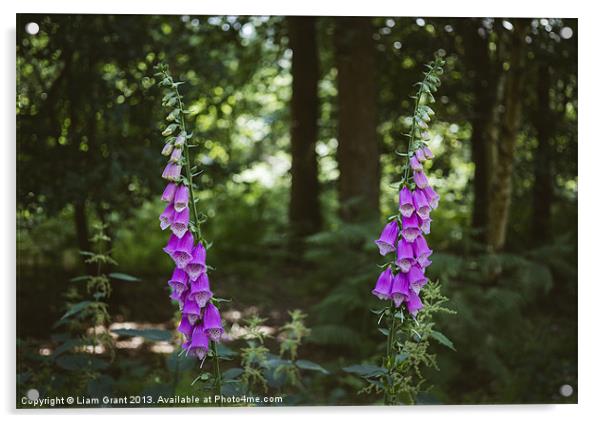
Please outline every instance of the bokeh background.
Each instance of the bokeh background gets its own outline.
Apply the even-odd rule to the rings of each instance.
[[[17,16],[17,390],[26,391],[34,379],[43,393],[74,391],[74,365],[51,361],[61,343],[61,328],[54,325],[66,311],[74,289],[71,279],[87,271],[79,251],[89,251],[94,224],[105,223],[118,271],[134,275],[141,281],[114,281],[109,306],[112,328],[148,328],[174,334],[174,309],[166,285],[173,264],[161,250],[168,236],[159,227],[164,116],[152,66],[167,62],[176,78],[187,81],[181,88],[190,112],[187,122],[194,133],[196,164],[205,171],[200,178],[199,207],[207,214],[206,237],[214,242],[209,254],[214,292],[233,301],[223,304],[228,326],[235,332],[244,318],[256,312],[267,318],[266,328],[277,327],[287,319],[287,310],[303,309],[312,332],[298,353],[329,370],[330,374],[305,373],[299,404],[362,404],[374,402],[373,396],[357,395],[358,379],[340,370],[347,365],[376,359],[382,339],[371,311],[379,302],[370,295],[380,260],[373,242],[385,220],[396,208],[395,190],[390,184],[399,179],[401,162],[394,152],[404,150],[416,82],[434,53],[445,54],[447,62],[430,132],[436,157],[427,173],[442,198],[434,217],[429,243],[435,251],[429,277],[439,281],[457,314],[437,321],[443,332],[455,343],[456,352],[434,344],[440,370],[428,369],[428,402],[449,404],[577,402],[577,20],[565,19],[366,17],[25,15]],[[119,338],[115,359],[103,373],[102,388],[113,393],[190,392],[196,369],[188,367],[173,375],[174,337],[170,340]],[[28,22],[37,22],[41,31],[33,36],[23,30]],[[563,384],[573,387],[568,397],[560,393]],[[226,345],[236,352],[235,338]],[[76,389],[100,389],[98,384]]]

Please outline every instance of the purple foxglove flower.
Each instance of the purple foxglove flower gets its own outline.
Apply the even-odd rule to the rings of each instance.
[[[203,329],[208,338],[213,341],[218,342],[223,334],[224,330],[222,326],[221,319],[219,311],[215,305],[211,303],[208,303],[205,308],[203,319]]]
[[[415,155],[410,158],[410,166],[412,170],[417,171],[421,171],[423,168],[421,163],[418,158]]]
[[[432,152],[429,147],[426,146],[422,148],[422,150],[426,159],[432,159],[434,158],[434,154]]]
[[[199,242],[196,246],[191,252],[192,258],[186,266],[185,269],[189,276],[191,280],[196,280],[201,274],[206,272],[206,266],[205,262],[206,258],[206,251],[201,242]]]
[[[410,270],[411,266],[415,263],[414,254],[412,244],[407,242],[404,238],[398,241],[396,265],[400,268],[401,272],[406,273]]]
[[[165,202],[170,203],[174,200],[175,193],[177,189],[177,185],[175,183],[171,182],[166,186],[162,195],[161,200]]]
[[[164,146],[161,153],[164,156],[168,156],[172,153],[173,149],[173,144],[170,142],[169,142],[164,145]]]
[[[410,289],[419,294],[421,288],[427,283],[427,279],[424,274],[422,269],[417,266],[413,266],[408,273],[408,278]]]
[[[180,148],[184,146],[186,139],[186,134],[183,132],[176,137],[174,144],[176,148]]]
[[[425,238],[420,234],[413,243],[414,255],[418,264],[423,268],[427,267],[424,264],[428,261],[428,257],[434,252],[429,248]]]
[[[435,209],[438,207],[438,203],[440,198],[439,196],[436,192],[431,186],[428,186],[424,188],[423,192],[431,208],[431,209]]]
[[[401,272],[394,276],[391,292],[391,298],[394,303],[396,307],[400,307],[403,302],[408,298],[409,294],[409,285],[407,275]]]
[[[417,149],[414,154],[417,159],[421,162],[427,161],[426,160],[426,158],[422,149]]]
[[[178,238],[182,238],[187,231],[189,222],[189,209],[187,208],[179,212],[175,212],[174,215],[173,220],[171,224],[171,230]]]
[[[166,206],[166,207],[160,216],[160,226],[162,230],[166,229],[173,223],[174,219],[175,212],[174,207],[172,203],[171,203]]]
[[[182,318],[179,325],[177,330],[188,338],[188,339],[191,338],[193,331],[193,327],[190,323],[190,321],[186,318]]]
[[[163,179],[165,179],[171,181],[175,181],[180,177],[181,171],[181,167],[179,164],[171,163],[172,162],[168,163],[164,170],[162,175]]]
[[[183,319],[185,316],[189,321],[192,326],[201,319],[201,310],[198,304],[192,299],[189,298],[184,301],[182,312]]]
[[[183,185],[179,185],[174,195],[174,207],[177,212],[180,212],[187,208],[188,208],[189,196],[189,192],[188,187],[182,184]]]
[[[194,243],[194,239],[191,233],[187,231],[178,242],[177,245],[171,255],[172,258],[179,269],[184,269],[192,259],[192,251]]]
[[[195,356],[200,360],[202,360],[206,357],[208,350],[209,344],[209,340],[205,334],[201,325],[197,325],[194,329],[190,341],[183,346],[187,352]]]
[[[424,172],[420,171],[415,171],[413,175],[414,175],[414,181],[416,184],[418,188],[425,189],[428,185],[428,180]]]
[[[409,297],[407,301],[407,308],[410,314],[414,316],[416,316],[416,315],[420,309],[422,309],[423,305],[419,296],[419,295],[412,290],[410,290],[409,295]]]
[[[420,218],[425,219],[429,217],[430,209],[429,203],[422,189],[418,189],[413,192],[414,206],[417,214]]]
[[[210,289],[209,281],[208,277],[206,273],[202,273],[197,279],[192,281],[189,296],[189,298],[192,298],[201,308],[205,307],[208,302],[212,297],[212,292]]]
[[[432,218],[428,217],[425,219],[423,219],[419,217],[418,219],[419,223],[419,227],[421,231],[425,234],[429,234],[430,233],[430,229],[431,219]]]
[[[167,245],[163,249],[168,255],[172,256],[175,251],[176,251],[179,241],[178,237],[172,234],[169,239]]]
[[[402,228],[401,233],[403,238],[408,242],[413,242],[420,233],[420,230],[418,224],[418,218],[414,213],[412,216],[407,218],[405,217],[402,218]]]
[[[180,148],[175,148],[171,154],[169,161],[173,163],[174,163],[178,162],[181,158],[182,154],[182,149]]]
[[[372,294],[376,296],[379,300],[386,300],[390,299],[390,292],[392,284],[393,278],[392,272],[390,268],[388,268],[382,272],[379,277],[376,283],[375,287],[372,291]]]
[[[408,218],[413,214],[414,210],[414,205],[412,196],[411,191],[405,185],[399,193],[399,210],[403,217]]]
[[[385,226],[381,234],[379,239],[375,241],[376,245],[378,246],[380,254],[383,256],[395,250],[395,245],[398,235],[398,225],[396,220],[393,220]]]
[[[188,282],[188,278],[187,274],[183,270],[176,268],[173,272],[171,279],[168,282],[168,284],[179,297],[186,288]]]

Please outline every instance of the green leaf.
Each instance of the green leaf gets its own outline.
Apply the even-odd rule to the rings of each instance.
[[[142,337],[148,340],[153,341],[167,341],[171,340],[172,336],[171,332],[166,330],[156,329],[116,329],[111,331],[119,336],[136,337]]]
[[[384,328],[380,328],[378,329],[383,335],[388,336],[389,334],[389,330]]]
[[[124,273],[115,272],[117,273],[110,273],[108,276],[114,279],[126,281],[131,282],[137,281],[141,281],[142,280],[138,278]]]
[[[455,351],[455,348],[453,342],[443,334],[441,332],[435,331],[431,331],[431,336],[441,344]]]
[[[84,281],[88,280],[92,278],[92,276],[86,275],[82,276],[75,277],[70,279],[71,282],[77,282]]]
[[[109,365],[107,362],[91,355],[87,354],[67,354],[59,356],[56,360],[57,365],[65,370],[78,371],[91,369],[92,370],[101,370],[106,369]]]
[[[401,354],[396,355],[395,359],[395,363],[398,364],[404,361],[408,358],[408,355],[404,353],[399,353]]]
[[[380,376],[386,374],[387,370],[385,368],[370,364],[366,364],[362,365],[354,365],[342,368],[342,370],[348,373],[351,373],[359,375],[363,377],[371,377]]]
[[[60,320],[64,320],[80,312],[86,308],[94,302],[91,301],[84,301],[77,303],[74,305],[62,316]]]
[[[243,373],[243,369],[239,368],[233,368],[226,370],[222,375],[224,381],[233,380],[235,379]]]
[[[321,366],[318,364],[308,360],[297,360],[295,363],[297,367],[303,369],[307,370],[318,371],[324,374],[329,374],[329,372]]]

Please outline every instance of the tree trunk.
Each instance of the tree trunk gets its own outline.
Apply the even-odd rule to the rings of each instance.
[[[550,71],[547,64],[541,64],[538,69],[537,95],[538,103],[534,123],[538,139],[538,145],[535,153],[534,168],[533,208],[532,225],[532,238],[535,244],[545,243],[550,237],[550,226],[551,206],[553,198],[553,184],[551,164],[551,136],[553,129],[554,121],[550,107]]]
[[[293,234],[297,236],[305,236],[315,233],[320,229],[322,221],[319,200],[319,185],[317,159],[315,150],[318,133],[318,83],[319,77],[315,22],[315,17],[287,17],[291,49],[293,50],[292,67],[291,132],[291,148],[292,158],[291,175],[292,179],[289,209],[289,219]]]
[[[335,34],[335,59],[338,72],[338,149],[340,214],[343,221],[354,222],[368,220],[379,215],[379,156],[376,127],[377,123],[376,108],[376,70],[372,23],[370,18],[345,17],[337,19]]]
[[[488,246],[494,251],[502,250],[505,244],[512,191],[512,175],[515,145],[519,127],[521,114],[522,83],[524,78],[523,60],[524,44],[524,33],[525,27],[523,22],[518,22],[511,36],[510,45],[510,67],[503,76],[503,90],[499,126],[499,136],[495,141],[492,180],[490,187],[487,239]]]

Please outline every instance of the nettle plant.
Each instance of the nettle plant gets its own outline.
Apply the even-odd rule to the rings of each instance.
[[[160,79],[159,85],[165,88],[166,92],[161,103],[169,111],[166,119],[168,123],[162,133],[165,138],[162,154],[169,158],[162,176],[168,183],[161,198],[167,204],[160,218],[160,226],[162,230],[170,229],[172,233],[164,250],[174,260],[175,268],[168,284],[171,289],[171,299],[178,304],[181,315],[178,331],[183,335],[182,353],[195,356],[199,359],[201,368],[207,357],[211,357],[213,361],[213,376],[206,377],[207,373],[202,374],[202,380],[209,386],[213,385],[215,393],[221,393],[222,377],[220,373],[220,359],[217,346],[224,332],[218,304],[226,300],[214,297],[209,284],[208,271],[213,269],[206,264],[206,249],[211,247],[202,236],[201,225],[207,218],[197,208],[194,192],[196,187],[193,179],[201,173],[193,166],[191,153],[193,133],[187,133],[185,118],[187,113],[178,88],[183,82],[174,81],[166,65],[161,64],[156,67],[156,77]]]
[[[399,190],[399,202],[398,213],[390,217],[379,238],[375,241],[381,255],[387,260],[372,292],[378,299],[389,302],[388,306],[373,311],[378,317],[379,331],[387,337],[385,354],[382,360],[382,366],[368,365],[351,366],[344,370],[361,376],[369,383],[360,391],[366,393],[375,392],[383,395],[385,404],[416,403],[418,394],[424,390],[423,367],[437,367],[435,354],[429,353],[429,340],[433,339],[453,349],[451,341],[440,332],[434,330],[433,314],[438,313],[455,313],[444,306],[448,299],[441,294],[439,283],[430,282],[426,273],[432,252],[424,236],[429,234],[431,222],[430,211],[438,206],[439,196],[429,184],[425,171],[425,164],[434,157],[428,145],[429,135],[427,126],[435,112],[428,104],[435,102],[434,95],[441,83],[439,77],[443,72],[444,59],[438,57],[427,65],[423,80],[417,83],[418,89],[416,94],[410,130],[407,134],[408,142],[406,152],[396,152],[404,161],[401,180],[393,185]]]

